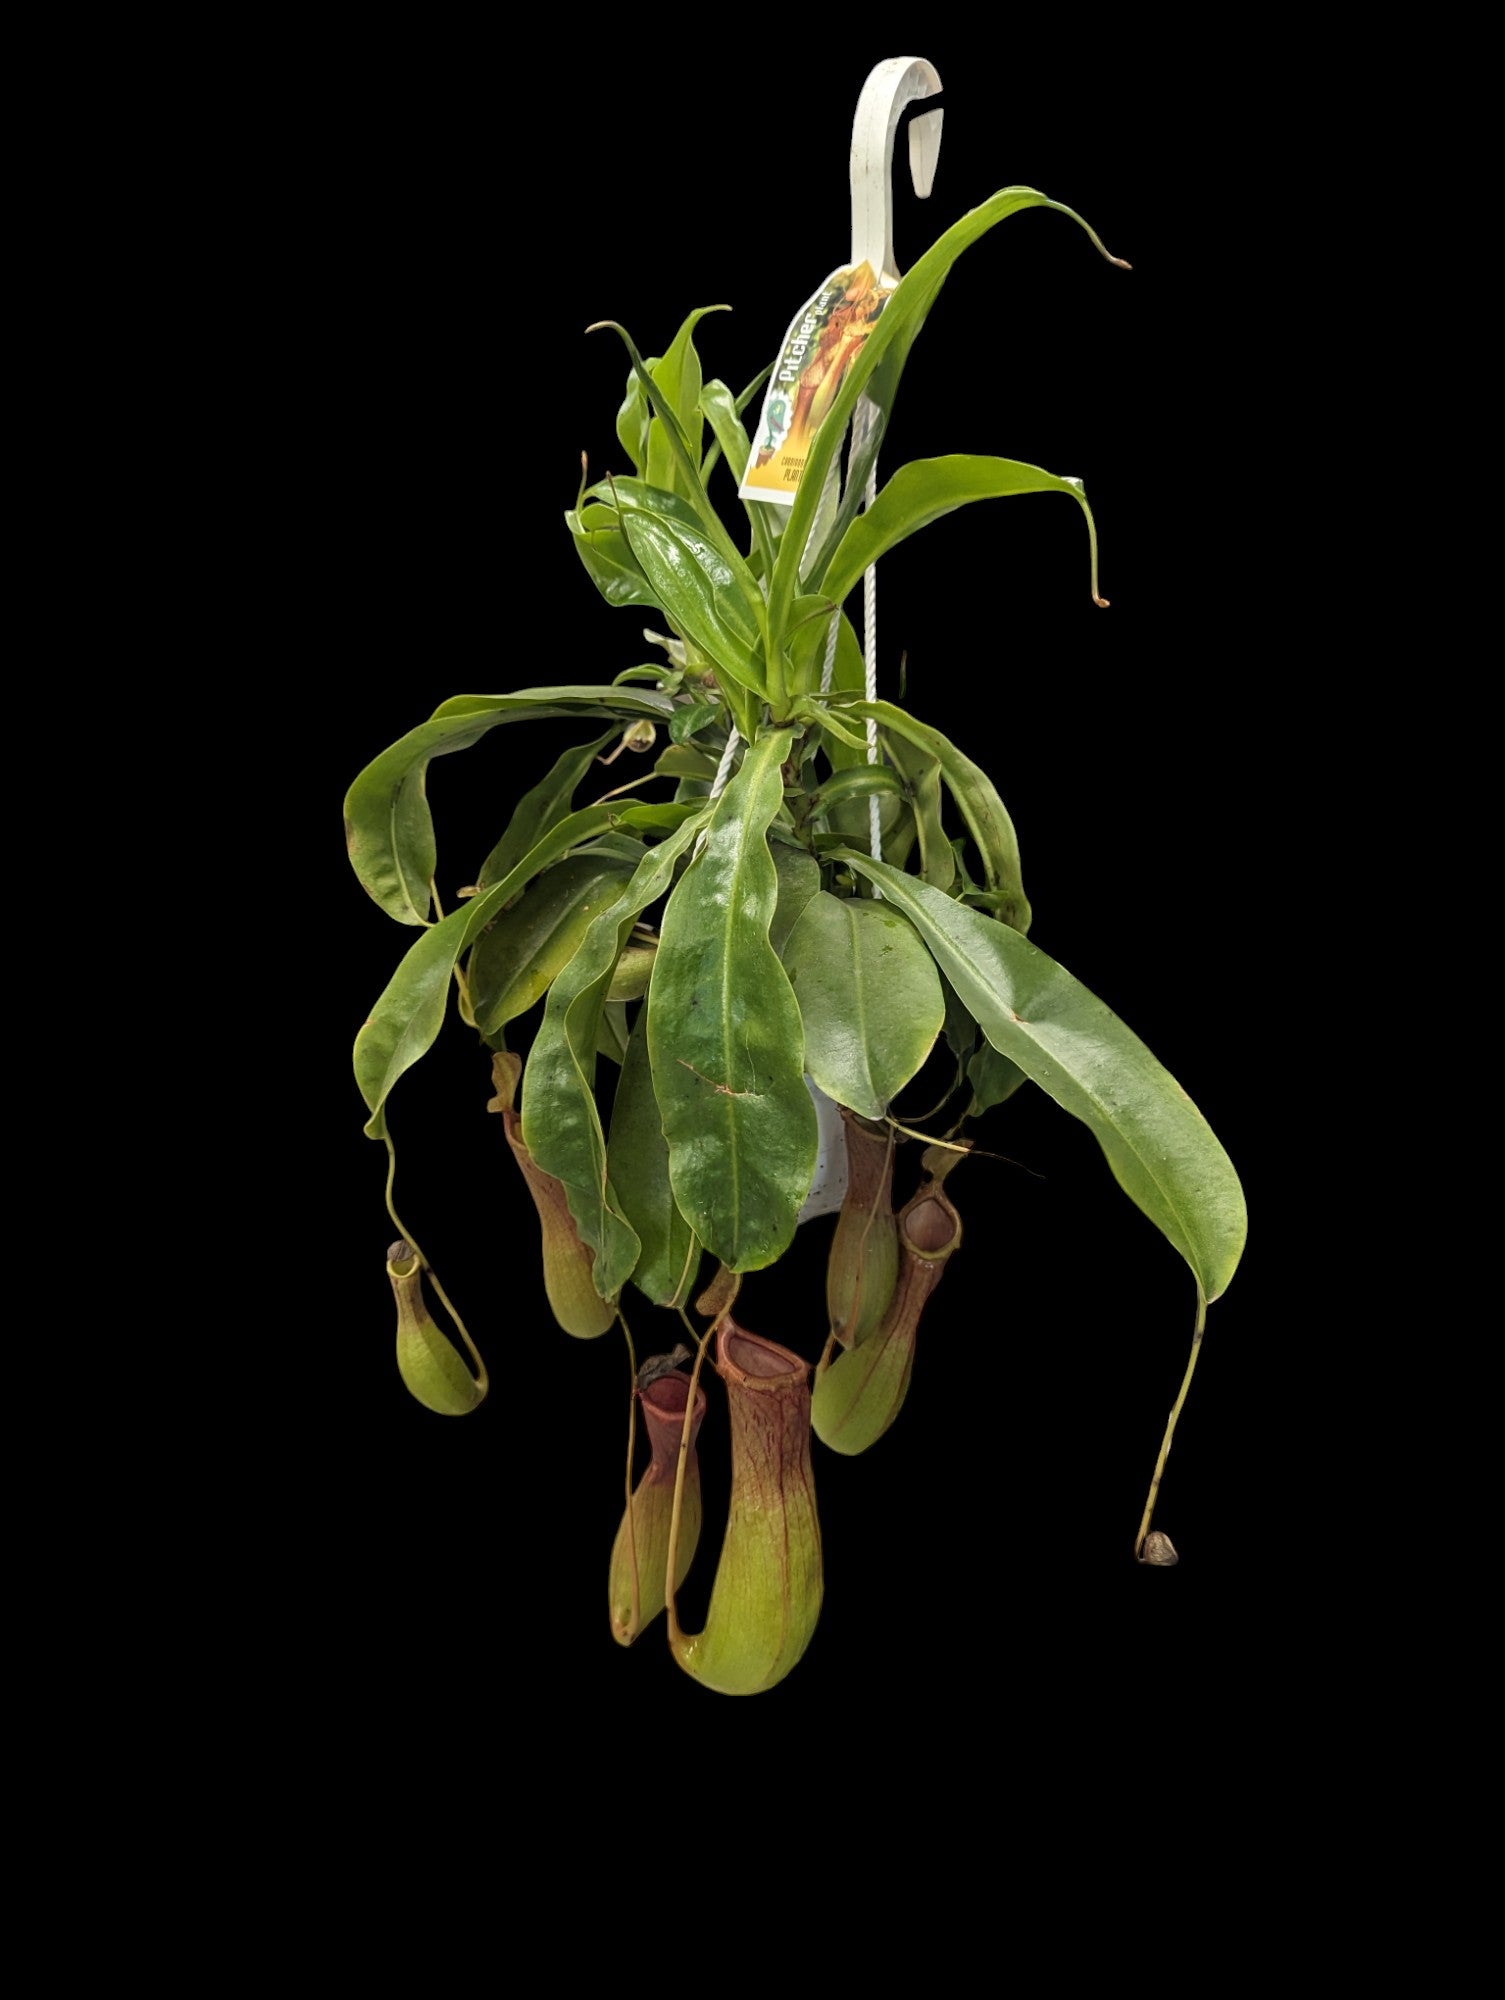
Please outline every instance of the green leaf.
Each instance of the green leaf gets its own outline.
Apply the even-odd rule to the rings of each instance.
[[[638,1237],[642,1247],[632,1280],[652,1303],[669,1307],[682,1302],[694,1276],[693,1233],[675,1205],[669,1179],[669,1154],[652,1085],[645,1012],[640,1014],[628,1043],[612,1111],[607,1170],[618,1195],[622,1211]]]
[[[543,871],[515,905],[499,914],[477,941],[470,958],[468,981],[476,1028],[488,1040],[509,1022],[532,1008],[574,954],[593,916],[616,896],[633,871],[633,863],[606,856],[576,854]]]
[[[704,816],[702,811],[647,855],[616,900],[597,914],[571,960],[554,981],[527,1065],[523,1101],[523,1137],[536,1164],[562,1182],[581,1239],[595,1254],[593,1277],[601,1297],[612,1298],[632,1273],[640,1245],[608,1176],[606,1144],[593,1091],[600,1019],[620,952],[634,921],[669,888],[676,861],[692,841]]]
[[[927,882],[938,890],[951,894],[956,875],[956,856],[944,830],[941,802],[941,763],[931,750],[897,737],[884,745],[904,778],[913,811],[921,850],[922,872]]]
[[[704,384],[700,407],[711,426],[715,442],[739,486],[750,454],[750,441],[741,420],[732,393],[724,382],[717,380]],[[708,464],[702,466],[702,478],[706,477],[710,468]]]
[[[885,902],[839,899],[822,891],[810,899],[782,955],[804,1024],[804,1067],[826,1095],[869,1119],[882,1119],[891,1100],[922,1067],[943,1024],[944,999],[933,959],[911,925]]]
[[[661,752],[654,765],[654,774],[673,778],[713,779],[717,768],[717,760],[692,747],[675,745]]]
[[[678,493],[646,480],[623,475],[601,480],[587,490],[586,498],[605,507],[614,521],[625,507],[664,515],[690,528],[701,528],[698,511]],[[594,508],[585,510],[594,516]]]
[[[633,553],[663,610],[724,677],[767,698],[761,653],[762,641],[757,587],[740,558],[734,569],[699,527],[691,528],[667,514],[624,506],[623,523]]]
[[[874,718],[890,738],[897,737],[934,757],[980,852],[993,912],[1021,933],[1028,931],[1032,911],[1023,890],[1017,838],[1011,818],[989,776],[943,735],[887,701],[848,703],[843,714]],[[945,863],[937,853],[936,866],[944,874]]]
[[[662,359],[648,370],[652,379],[675,413],[690,455],[698,469],[702,453],[703,430],[701,413],[702,367],[693,339],[694,328],[709,313],[730,310],[725,305],[697,309],[688,316]],[[655,416],[649,424],[646,475],[651,484],[686,491],[692,498],[696,488],[685,483],[686,476],[662,421]]]
[[[629,369],[624,397],[616,419],[616,435],[628,454],[636,473],[640,475],[645,471],[648,452],[648,431],[651,414],[645,391],[635,369]],[[646,364],[650,372],[660,364],[657,357]]]
[[[608,744],[620,733],[614,729],[562,754],[542,781],[523,796],[514,810],[506,830],[482,866],[476,880],[478,888],[485,889],[508,874],[535,843],[563,819],[572,808],[574,792]]]
[[[911,919],[992,1046],[1094,1132],[1120,1185],[1186,1260],[1209,1303],[1225,1291],[1239,1262],[1247,1230],[1245,1202],[1236,1172],[1210,1127],[1176,1080],[1106,1005],[1019,933],[882,864],[849,850],[846,864],[882,888],[883,896]]]
[[[614,824],[620,827],[662,834],[675,832],[702,809],[698,802],[689,804],[670,801],[624,805],[620,800],[613,802]]]
[[[813,856],[804,848],[777,839],[769,844],[776,874],[776,905],[769,932],[770,946],[782,961],[790,934],[811,899],[820,888],[820,868]]]
[[[677,745],[684,745],[688,739],[719,718],[725,720],[725,710],[720,704],[706,700],[696,700],[677,708],[669,724],[669,732],[672,742]],[[715,775],[713,765],[711,775]]]
[[[355,1076],[371,1114],[364,1131],[372,1138],[384,1138],[384,1103],[401,1075],[425,1054],[442,1027],[454,965],[488,924],[537,873],[610,826],[614,813],[609,805],[596,805],[571,815],[548,833],[503,880],[463,905],[414,941],[356,1039],[354,1050]]]
[[[751,582],[751,576],[704,489],[699,473],[700,455],[698,448],[692,453],[688,439],[674,407],[657,381],[649,374],[629,333],[616,321],[600,321],[586,331],[615,330],[627,348],[636,375],[672,449],[678,473],[674,486],[688,498],[704,533],[733,572]],[[761,630],[762,602],[760,593],[757,598]]]
[[[1089,534],[1092,595],[1097,598],[1097,555],[1095,525],[1080,483],[1060,478],[1031,465],[997,457],[955,455],[911,462],[901,467],[868,508],[849,526],[827,570],[818,579],[820,589],[838,602],[844,600],[868,567],[909,536],[944,515],[972,502],[1027,493],[1062,492],[1076,501],[1086,516]]]
[[[750,443],[735,401],[728,387],[718,380],[704,385],[700,406],[711,427],[716,441],[700,467],[702,483],[707,483],[717,457],[724,456],[739,488],[750,453]],[[776,541],[768,515],[776,511],[758,503],[744,502],[744,510],[751,526],[754,546],[764,574],[771,572],[776,553]]]
[[[668,696],[635,687],[562,686],[498,696],[457,696],[443,704],[429,721],[410,731],[364,769],[351,786],[344,803],[347,845],[355,872],[373,899],[397,921],[416,925],[426,923],[431,900],[429,884],[436,864],[434,833],[425,793],[427,764],[433,757],[464,750],[501,723],[595,714],[667,723],[673,704]]]
[[[596,1038],[596,1052],[620,1067],[625,1058],[629,1037],[625,1002],[611,1000],[609,994],[603,1002]]]
[[[968,1063],[966,1073],[974,1093],[968,1116],[979,1116],[1012,1096],[1028,1079],[1018,1065],[985,1042]]]
[[[817,1117],[802,1075],[800,1015],[789,981],[768,939],[779,886],[766,832],[782,801],[781,766],[794,740],[790,730],[769,730],[747,749],[740,768],[713,809],[704,848],[674,890],[665,911],[646,1011],[654,1087],[670,1152],[671,1181],[678,1207],[705,1246],[735,1272],[762,1268],[776,1260],[791,1241],[813,1174],[817,1148]]]
[[[903,797],[904,785],[895,770],[885,765],[859,765],[838,771],[822,781],[812,800],[812,809],[819,811],[879,794]]]
[[[614,607],[644,606],[661,609],[647,580],[632,553],[617,517],[604,508],[592,507],[579,514],[570,509],[564,517],[579,558],[603,599]]]
[[[799,568],[830,464],[838,452],[859,398],[873,385],[873,398],[883,418],[887,415],[907,355],[958,256],[995,225],[1022,209],[1039,206],[1057,210],[1079,224],[1104,256],[1110,256],[1094,232],[1075,212],[1028,187],[1005,187],[946,231],[903,277],[847,373],[835,402],[814,437],[784,534],[770,589],[768,615],[772,645],[782,644],[790,609],[799,587]],[[854,466],[854,477],[866,474]],[[873,381],[882,369],[882,383]]]

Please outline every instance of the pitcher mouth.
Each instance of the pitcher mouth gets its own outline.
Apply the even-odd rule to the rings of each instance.
[[[802,1382],[808,1374],[810,1364],[786,1348],[745,1331],[729,1318],[723,1318],[717,1337],[717,1366],[722,1375],[749,1389],[779,1389],[795,1381]]]
[[[932,1195],[915,1202],[903,1216],[902,1226],[906,1243],[921,1256],[935,1257],[953,1248],[959,1232],[959,1220],[948,1202],[938,1196]]]
[[[670,1418],[682,1417],[688,1400],[689,1378],[676,1372],[656,1378],[639,1392],[641,1402],[655,1413]],[[696,1422],[704,1417],[707,1401],[704,1389],[696,1387]]]

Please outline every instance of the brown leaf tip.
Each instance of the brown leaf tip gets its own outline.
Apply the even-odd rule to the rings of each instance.
[[[653,1383],[677,1371],[682,1364],[693,1359],[691,1351],[682,1341],[670,1353],[648,1357],[637,1370],[637,1386],[640,1392]]]
[[[1146,1537],[1141,1562],[1147,1565],[1165,1567],[1176,1566],[1181,1560],[1169,1536],[1161,1531],[1155,1530]]]
[[[1111,602],[1093,593],[1093,602],[1100,608],[1109,608]]]

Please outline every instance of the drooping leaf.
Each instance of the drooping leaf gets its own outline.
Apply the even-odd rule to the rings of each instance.
[[[563,686],[496,696],[458,696],[442,704],[429,721],[410,731],[365,768],[351,785],[344,804],[347,845],[355,872],[370,895],[396,920],[417,925],[427,921],[436,855],[432,821],[425,795],[425,775],[430,759],[470,747],[492,728],[512,721],[588,715],[634,720],[643,717],[666,724],[674,703],[667,695],[637,687]]]
[[[1032,188],[1007,187],[961,218],[904,275],[846,375],[833,407],[813,437],[798,491],[787,522],[769,594],[768,614],[772,645],[781,643],[800,581],[799,568],[830,465],[859,400],[867,392],[885,419],[907,354],[957,258],[992,227],[1022,209],[1039,206],[1054,209],[1078,223],[1105,257],[1116,263],[1081,216]]]
[[[550,831],[505,878],[424,932],[409,949],[355,1040],[354,1073],[371,1115],[365,1128],[368,1137],[384,1137],[384,1103],[400,1076],[427,1052],[442,1025],[455,963],[478,938],[488,922],[543,869],[612,824],[613,805],[603,803],[574,813]]]
[[[988,1043],[984,1043],[967,1064],[967,1077],[974,1092],[969,1115],[978,1116],[1010,1098],[1028,1079],[1016,1063],[1000,1053]]]
[[[891,703],[862,701],[849,703],[842,713],[859,717],[873,717],[889,736],[911,744],[935,760],[982,857],[991,912],[1022,933],[1028,932],[1032,912],[1023,890],[1017,837],[1010,815],[987,773],[940,733]],[[944,862],[937,853],[937,866],[944,874]]]
[[[782,799],[781,766],[791,747],[792,731],[769,729],[753,744],[710,815],[705,846],[676,886],[664,914],[646,1012],[654,1088],[670,1153],[671,1181],[678,1207],[702,1242],[733,1271],[757,1270],[777,1260],[791,1240],[816,1165],[817,1119],[802,1075],[800,1010],[769,938],[779,882],[766,833]]]
[[[695,836],[702,819],[697,815],[646,856],[617,899],[596,915],[571,960],[554,981],[528,1062],[523,1097],[523,1137],[535,1161],[562,1183],[581,1238],[595,1254],[593,1277],[601,1297],[612,1297],[631,1274],[639,1253],[639,1242],[608,1177],[606,1144],[593,1091],[600,1019],[619,954],[634,921],[670,887],[675,863]]]
[[[823,892],[810,899],[782,954],[804,1025],[804,1067],[828,1097],[869,1119],[882,1119],[890,1102],[923,1065],[943,1024],[944,1001],[933,958],[909,922],[884,902],[844,900]]]
[[[914,816],[921,852],[922,872],[926,881],[938,890],[951,893],[956,874],[955,854],[944,830],[941,799],[941,763],[932,750],[896,735],[888,744],[888,751],[906,784]]]
[[[909,462],[900,468],[847,530],[826,572],[818,578],[820,588],[835,601],[842,602],[869,566],[909,536],[948,513],[973,502],[1028,493],[1061,492],[1076,500],[1086,517],[1089,533],[1092,595],[1097,598],[1097,552],[1094,520],[1079,482],[1060,478],[1032,465],[997,457],[955,455]]]
[[[506,829],[482,866],[475,882],[481,890],[502,879],[540,839],[572,810],[574,792],[605,748],[619,733],[615,728],[581,746],[565,751],[542,780],[523,796],[513,812]]]
[[[853,766],[834,773],[820,784],[813,800],[814,808],[818,811],[855,800],[865,801],[873,795],[886,794],[902,796],[904,787],[901,779],[894,768],[882,764]]]
[[[472,950],[468,971],[471,1004],[478,1033],[489,1039],[536,1003],[573,955],[594,915],[617,895],[633,871],[633,863],[603,855],[575,854],[546,869],[513,906],[497,915]]]
[[[683,1303],[699,1262],[692,1258],[693,1234],[675,1204],[669,1179],[669,1156],[651,1080],[645,1014],[641,1014],[630,1036],[613,1106],[608,1149],[608,1172],[625,1216],[639,1238],[641,1251],[632,1276],[635,1284],[653,1304],[667,1306]]]
[[[884,897],[911,919],[992,1046],[1094,1132],[1120,1185],[1186,1260],[1209,1303],[1225,1290],[1239,1262],[1247,1229],[1245,1202],[1235,1169],[1210,1127],[1180,1085],[1116,1015],[1060,965],[1013,930],[868,857],[849,851],[842,859],[882,889]]]

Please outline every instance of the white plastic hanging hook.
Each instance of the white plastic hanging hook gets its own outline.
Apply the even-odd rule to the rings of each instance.
[[[938,72],[926,59],[903,57],[882,61],[868,74],[855,114],[850,162],[852,210],[852,266],[868,261],[877,278],[895,282],[899,275],[893,247],[892,171],[895,134],[900,117],[909,103],[938,94],[942,87]],[[939,154],[944,111],[939,109],[914,119],[909,126],[910,167],[915,193],[924,199],[931,193]]]

